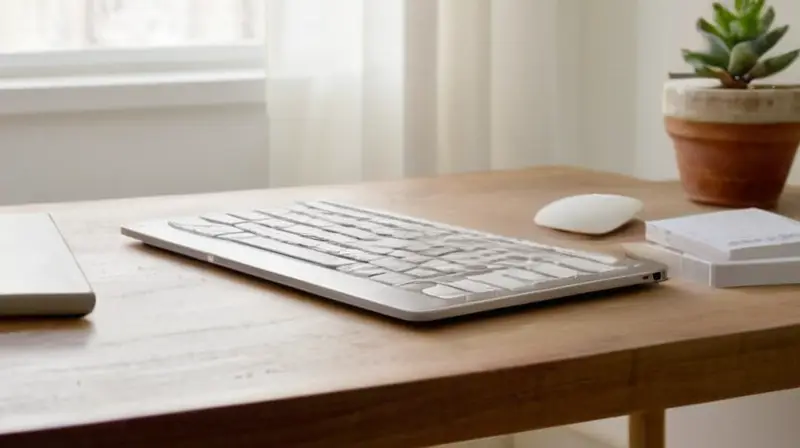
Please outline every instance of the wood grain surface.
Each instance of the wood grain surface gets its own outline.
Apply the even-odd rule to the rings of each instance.
[[[605,191],[643,198],[647,220],[709,210],[686,201],[676,183],[648,183],[621,176],[556,167],[349,186],[302,188],[0,208],[0,212],[51,211],[97,292],[96,311],[83,321],[0,321],[0,446],[139,446],[402,447],[424,446],[703,402],[800,386],[800,287],[769,287],[719,291],[671,280],[655,288],[636,289],[528,307],[432,325],[407,325],[149,248],[119,235],[120,224],[155,218],[274,205],[301,199],[336,199],[504,234],[568,246],[617,251],[618,243],[641,240],[644,228],[639,222],[607,238],[585,238],[537,228],[532,222],[533,213],[545,203],[567,195]],[[800,217],[800,190],[788,190],[780,209]]]

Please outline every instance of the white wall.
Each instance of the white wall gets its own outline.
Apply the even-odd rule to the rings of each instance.
[[[265,114],[263,106],[251,104],[166,108],[12,115],[0,116],[0,204],[88,199],[266,187],[267,159]]]

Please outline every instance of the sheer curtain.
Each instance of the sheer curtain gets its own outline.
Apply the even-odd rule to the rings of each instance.
[[[276,186],[346,182],[430,175],[440,173],[518,167],[547,163],[573,163],[578,161],[580,79],[579,0],[266,0],[267,100],[271,183]]]

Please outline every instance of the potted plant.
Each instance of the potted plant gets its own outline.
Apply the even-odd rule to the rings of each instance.
[[[765,0],[736,0],[732,9],[714,2],[714,21],[698,20],[697,29],[708,44],[705,51],[682,50],[683,58],[694,70],[693,79],[672,79],[665,84],[663,99],[663,109],[666,129],[674,144],[681,181],[689,199],[700,203],[729,207],[744,207],[775,208],[782,194],[800,142],[800,85],[771,85],[758,81],[783,71],[799,57],[800,49],[771,57],[766,56],[787,33],[789,26],[772,27],[776,16],[774,8],[765,5]]]

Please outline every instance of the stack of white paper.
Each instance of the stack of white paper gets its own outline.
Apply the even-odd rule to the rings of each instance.
[[[719,212],[655,221],[646,222],[646,243],[626,245],[629,254],[663,262],[670,267],[670,277],[680,277],[719,288],[766,285],[800,284],[800,222],[774,213],[758,209],[745,209]]]

